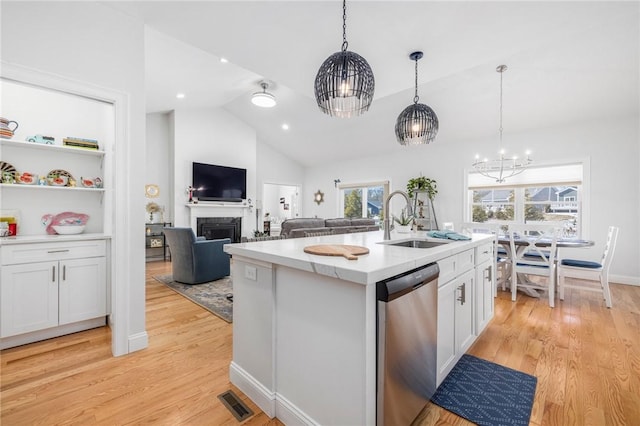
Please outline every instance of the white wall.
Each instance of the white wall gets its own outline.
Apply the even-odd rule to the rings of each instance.
[[[640,174],[639,121],[638,116],[598,122],[579,123],[570,126],[535,130],[521,134],[504,133],[504,141],[510,151],[532,150],[532,156],[536,164],[590,158],[591,176],[589,223],[585,223],[588,237],[596,241],[595,247],[571,253],[582,258],[598,259],[602,252],[608,226],[612,224],[619,226],[621,230],[611,271],[614,281],[640,284],[640,229],[637,221],[640,216]],[[464,176],[476,153],[493,154],[498,148],[496,138],[459,142],[449,142],[439,139],[427,146],[409,147],[398,147],[394,155],[364,157],[358,160],[325,164],[307,170],[303,195],[303,204],[307,216],[338,217],[336,191],[333,180],[339,178],[343,183],[372,181],[390,179],[392,191],[398,189],[405,190],[407,179],[421,175],[436,179],[439,191],[434,203],[439,225],[443,222],[459,222],[463,220]],[[325,202],[318,207],[313,201],[312,195],[318,188],[325,193]],[[398,213],[403,204],[400,197],[394,197],[391,210]],[[460,126],[465,122],[462,116]]]
[[[119,282],[117,298],[124,303],[121,317],[115,319],[126,325],[129,344],[126,352],[146,347],[144,265],[144,196],[144,163],[138,160],[144,158],[145,122],[144,70],[144,25],[102,4],[85,2],[1,2],[1,24],[2,60],[124,93],[128,100],[127,123],[124,135],[117,135],[121,145],[116,147],[118,158],[127,159],[115,166],[123,173],[116,177],[118,188],[115,194],[114,235],[117,257],[111,260],[117,265],[112,278]]]
[[[289,158],[284,154],[276,150],[269,145],[259,141],[257,146],[258,170],[258,189],[261,193],[264,183],[272,183],[288,185],[297,185],[301,187],[301,193],[305,192],[303,186],[305,176],[305,170],[303,166]],[[299,212],[301,216],[304,215],[303,210],[302,201],[299,207],[302,211]],[[262,195],[260,192],[258,199],[263,200]]]
[[[145,184],[154,184],[158,185],[160,192],[159,197],[147,199],[146,202],[153,201],[165,208],[164,219],[167,222],[173,222],[173,207],[172,184],[173,176],[170,159],[169,158],[170,146],[173,140],[171,128],[172,116],[168,113],[155,113],[146,115],[146,152],[145,157],[146,171]]]
[[[192,162],[196,161],[204,163],[247,169],[247,199],[256,200],[256,181],[257,175],[256,156],[256,137],[255,130],[221,108],[211,108],[209,109],[194,109],[176,110],[173,114],[174,136],[172,161],[174,169],[174,191],[173,198],[175,226],[190,226],[189,209],[185,205],[189,199],[185,189],[192,184]],[[243,226],[242,234],[246,237],[251,230],[251,226]]]

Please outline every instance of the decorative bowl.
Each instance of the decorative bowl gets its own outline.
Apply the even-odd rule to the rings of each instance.
[[[52,225],[53,229],[55,230],[57,234],[64,235],[79,234],[83,232],[85,228],[85,225]]]
[[[16,183],[18,183],[28,185],[33,185],[38,183],[39,179],[38,175],[25,172],[26,173],[16,173]]]
[[[69,178],[67,176],[62,175],[55,177],[48,177],[49,185],[54,186],[66,186],[68,183]]]

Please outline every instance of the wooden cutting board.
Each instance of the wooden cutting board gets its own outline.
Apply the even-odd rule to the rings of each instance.
[[[305,253],[327,256],[342,256],[350,260],[357,260],[357,255],[369,254],[369,249],[363,246],[345,245],[336,244],[334,245],[324,244],[326,245],[316,245],[308,246],[303,249]]]

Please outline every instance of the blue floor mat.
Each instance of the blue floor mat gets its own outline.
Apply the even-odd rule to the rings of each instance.
[[[534,398],[537,381],[536,377],[469,355],[464,355],[441,384],[431,400],[443,408],[479,425],[528,425]]]

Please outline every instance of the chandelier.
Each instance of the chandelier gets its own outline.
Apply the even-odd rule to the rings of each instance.
[[[498,183],[503,183],[507,179],[523,172],[528,165],[532,162],[529,151],[525,152],[526,158],[521,159],[516,156],[508,157],[505,156],[505,150],[501,148],[498,159],[480,159],[480,155],[476,155],[475,161],[472,165],[476,172],[486,177],[493,179]],[[502,148],[503,130],[503,74],[507,69],[507,65],[501,65],[496,68],[496,72],[500,73],[500,118],[499,137],[500,145]]]
[[[368,110],[373,98],[375,86],[374,75],[367,61],[356,53],[347,50],[348,44],[346,37],[346,0],[343,0],[343,41],[341,51],[333,54],[323,62],[316,76],[314,88],[316,101],[320,110],[329,115],[342,118],[347,118],[360,115]]]
[[[433,141],[437,134],[439,127],[438,119],[434,111],[429,106],[419,103],[418,88],[418,60],[423,57],[423,52],[417,51],[409,55],[410,59],[415,61],[415,90],[414,103],[403,110],[398,117],[395,126],[395,132],[398,143],[402,145],[410,145],[427,144]]]

